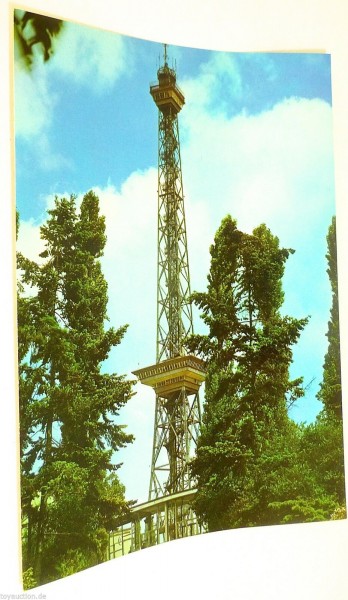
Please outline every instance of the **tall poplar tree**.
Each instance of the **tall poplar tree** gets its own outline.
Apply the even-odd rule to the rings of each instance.
[[[327,416],[342,420],[342,402],[341,379],[340,345],[339,326],[338,280],[337,260],[336,219],[334,216],[329,228],[327,238],[327,252],[326,256],[328,264],[327,272],[329,277],[332,293],[332,302],[327,334],[328,342],[328,349],[325,358],[323,369],[323,379],[318,396],[323,403]]]
[[[292,250],[280,249],[278,239],[262,224],[249,235],[238,230],[236,221],[229,216],[222,221],[210,251],[211,261],[207,292],[193,294],[193,299],[202,311],[202,317],[209,330],[207,335],[195,335],[190,342],[190,349],[198,353],[207,361],[206,394],[202,427],[191,472],[197,481],[195,509],[200,518],[207,523],[210,530],[274,523],[278,517],[271,509],[272,500],[287,500],[289,489],[279,474],[291,470],[297,431],[287,414],[287,405],[303,395],[302,379],[290,380],[289,367],[292,361],[292,348],[308,320],[282,316],[280,312],[284,297],[281,283],[286,261]],[[296,473],[289,471],[294,499],[307,494],[306,483],[296,481]]]
[[[28,531],[25,553],[25,567],[32,567],[37,582],[41,583],[105,560],[108,530],[112,528],[116,518],[130,510],[124,496],[125,491],[116,474],[118,466],[113,459],[113,453],[133,440],[116,421],[120,409],[131,396],[132,383],[120,375],[102,373],[102,365],[113,347],[121,342],[127,327],[104,329],[107,318],[107,285],[101,270],[100,261],[106,241],[104,217],[99,215],[99,200],[92,191],[84,196],[78,212],[75,197],[57,199],[41,232],[45,247],[40,265],[30,261],[20,255],[18,260],[22,273],[22,285],[30,285],[34,290],[28,297],[20,293],[18,316],[19,324],[20,411],[22,449],[22,507]]]
[[[339,317],[338,283],[336,228],[336,218],[333,217],[327,233],[327,252],[326,256],[328,265],[327,271],[331,285],[332,295],[332,301],[327,333],[328,346],[323,365],[323,377],[318,395],[318,399],[323,403],[323,408],[317,418],[316,422],[307,428],[304,441],[307,460],[318,482],[332,498],[336,506],[335,514],[341,518],[346,516],[345,505],[346,501],[345,490],[342,404]]]

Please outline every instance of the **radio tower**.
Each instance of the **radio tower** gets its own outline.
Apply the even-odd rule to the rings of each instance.
[[[190,476],[189,466],[197,440],[201,418],[199,398],[199,388],[205,377],[204,361],[186,351],[186,340],[193,332],[192,307],[190,301],[190,282],[178,122],[178,114],[186,101],[176,82],[176,71],[167,64],[167,45],[164,45],[164,63],[157,72],[158,82],[150,87],[150,93],[158,109],[158,228],[157,327],[156,364],[134,371],[141,382],[153,388],[156,396],[152,458],[148,501],[131,508],[131,518],[121,519],[116,530],[110,533],[109,548],[109,558],[174,539],[198,534],[205,530],[204,524],[199,524],[191,505],[195,495],[195,483]]]
[[[204,379],[204,363],[197,357],[186,352],[185,342],[193,332],[192,308],[190,301],[190,281],[179,136],[178,114],[186,101],[176,82],[176,71],[167,64],[167,45],[164,45],[164,63],[157,72],[158,82],[150,87],[150,93],[158,109],[158,261],[157,292],[157,337],[156,364],[134,372],[143,383],[152,387],[156,394],[153,447],[149,495],[149,501],[175,494],[179,494],[195,488],[189,473],[189,464],[196,442],[201,418],[198,388]],[[177,522],[175,529],[180,529]]]

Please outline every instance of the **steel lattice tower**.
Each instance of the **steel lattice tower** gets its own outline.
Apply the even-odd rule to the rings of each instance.
[[[134,372],[144,384],[152,386],[156,393],[156,400],[152,459],[149,495],[149,500],[190,490],[194,487],[189,472],[189,464],[192,450],[196,443],[201,418],[198,388],[204,379],[204,365],[201,360],[185,351],[185,341],[193,332],[192,308],[190,301],[190,281],[179,136],[178,114],[186,101],[176,82],[176,71],[167,65],[167,49],[165,44],[163,65],[157,72],[158,82],[150,87],[150,93],[158,109],[158,260],[157,287],[157,337],[156,364]]]
[[[110,534],[109,554],[110,558],[166,541],[198,534],[205,530],[204,526],[198,522],[192,506],[196,491],[194,482],[190,476],[189,464],[197,441],[201,419],[199,397],[199,388],[205,377],[204,361],[186,351],[186,340],[193,332],[192,308],[190,301],[190,282],[178,122],[178,114],[186,101],[176,82],[176,70],[168,67],[166,44],[163,65],[157,72],[158,82],[150,87],[150,93],[158,109],[158,260],[157,287],[157,327],[156,364],[134,371],[141,382],[153,388],[156,396],[151,472],[148,501],[135,506],[131,509],[131,517],[119,521],[118,529]]]

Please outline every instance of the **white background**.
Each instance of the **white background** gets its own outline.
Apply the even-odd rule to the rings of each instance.
[[[169,599],[180,598],[251,600],[344,600],[348,592],[348,527],[346,521],[327,523],[230,531],[174,542],[110,562],[29,593],[46,594],[46,598],[95,598],[100,597]],[[348,306],[347,277],[348,240],[346,232],[348,188],[347,162],[348,128],[347,108],[348,104],[348,13],[345,0],[233,0],[169,0],[141,2],[137,0],[34,0],[29,4],[16,6],[135,36],[162,42],[233,51],[326,51],[332,55],[335,156],[342,345],[342,366],[346,367],[348,352],[346,310]],[[0,340],[1,345],[0,452],[1,475],[0,480],[1,514],[0,599],[9,594],[22,594],[20,579],[19,507],[17,453],[17,422],[15,372],[14,238],[14,185],[12,175],[12,122],[10,117],[11,63],[12,8],[8,0],[0,0],[1,47],[0,52],[0,183],[0,279],[1,283]],[[344,393],[347,397],[348,376],[346,370],[343,374]]]

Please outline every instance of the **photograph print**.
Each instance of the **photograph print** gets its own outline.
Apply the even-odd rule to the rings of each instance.
[[[14,99],[17,250],[17,314],[23,587],[28,590],[109,560],[171,540],[231,529],[346,519],[345,497],[330,54],[320,53],[234,53],[162,44],[105,31],[18,9],[14,11]]]

